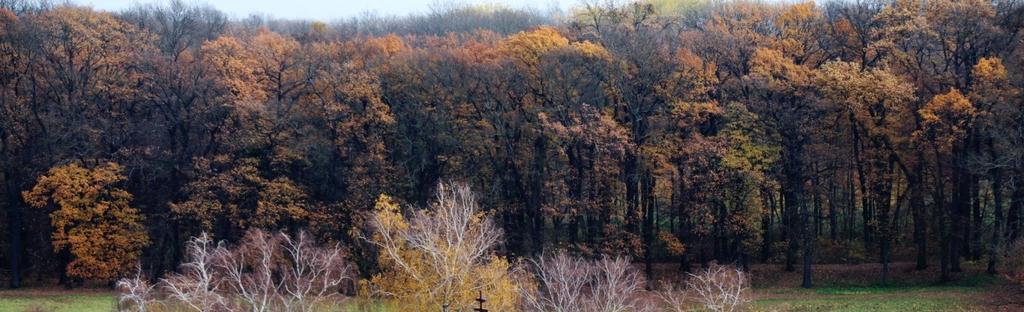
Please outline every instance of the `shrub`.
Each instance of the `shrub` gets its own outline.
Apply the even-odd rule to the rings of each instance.
[[[323,247],[315,245],[307,235],[302,233],[294,237],[281,233],[273,234],[260,230],[250,230],[238,245],[230,248],[222,244],[217,244],[205,233],[190,240],[186,247],[188,261],[182,264],[178,273],[171,274],[154,287],[148,283],[137,273],[135,277],[122,279],[117,283],[121,291],[119,298],[121,310],[144,311],[155,304],[169,303],[184,310],[201,311],[310,311],[318,310],[340,301],[340,291],[344,282],[350,280],[353,272],[342,249],[337,245]],[[163,300],[156,299],[163,294]]]
[[[533,270],[536,276],[537,289],[523,289],[523,309],[527,311],[551,311],[560,312],[593,311],[640,311],[645,308],[638,293],[642,290],[643,280],[631,267],[627,258],[604,258],[600,260],[592,261],[570,256],[562,251],[552,256],[541,257],[533,263]]]
[[[115,283],[119,291],[118,300],[118,311],[129,311],[144,312],[148,311],[149,306],[153,303],[153,293],[155,286],[142,276],[141,268],[138,268],[135,275],[129,278],[124,278]]]
[[[368,282],[373,296],[398,299],[403,308],[408,310],[431,311],[441,310],[445,307],[450,311],[470,310],[473,306],[475,298],[482,292],[489,298],[487,304],[490,309],[502,311],[512,309],[518,297],[518,284],[514,282],[510,274],[511,265],[504,259],[495,255],[493,249],[500,242],[501,230],[479,209],[475,196],[468,186],[460,184],[440,184],[434,201],[428,209],[414,212],[408,222],[401,212],[399,206],[387,196],[382,195],[377,203],[371,223],[375,233],[369,240],[378,247],[381,272],[373,276]]]
[[[748,278],[742,270],[732,267],[713,264],[706,269],[695,274],[690,274],[690,278],[686,281],[687,288],[694,292],[697,300],[708,310],[718,312],[726,312],[743,311],[747,309],[751,300],[748,291],[749,286]]]
[[[1012,282],[1020,286],[1021,290],[1024,291],[1024,240],[1020,240],[1010,246],[1003,258],[1002,264],[1003,268],[1003,276]]]

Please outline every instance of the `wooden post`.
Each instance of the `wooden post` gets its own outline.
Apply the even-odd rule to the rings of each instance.
[[[478,297],[475,301],[479,302],[478,303],[478,308],[474,309],[475,312],[488,312],[488,310],[484,309],[483,305],[486,301],[482,294],[482,290],[481,290]]]

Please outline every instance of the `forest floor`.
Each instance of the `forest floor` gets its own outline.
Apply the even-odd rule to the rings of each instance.
[[[999,278],[984,274],[981,268],[970,263],[965,263],[964,272],[955,274],[952,282],[941,284],[935,283],[938,274],[932,270],[914,271],[911,263],[894,264],[890,276],[890,283],[884,286],[877,282],[879,266],[875,265],[816,265],[814,269],[815,288],[809,289],[800,288],[801,272],[784,272],[780,266],[770,265],[757,265],[752,268],[754,302],[753,307],[755,311],[778,311],[782,312],[815,311],[874,312],[895,311],[927,312],[932,311],[971,311],[998,312],[1024,311],[1024,298],[1017,288],[1007,285]],[[65,312],[110,312],[117,306],[114,292],[102,288],[67,290],[59,288],[40,289],[0,290],[0,312],[40,312],[44,311]],[[672,265],[665,264],[657,267],[662,276],[678,276]],[[380,309],[364,308],[351,311],[374,311]]]
[[[800,288],[802,273],[798,267],[797,272],[785,272],[780,265],[759,265],[752,268],[753,289],[755,300],[754,307],[756,311],[905,311],[921,312],[932,311],[976,311],[995,312],[1024,311],[1020,289],[1007,284],[1002,278],[986,274],[980,264],[964,262],[962,272],[952,274],[952,282],[937,283],[940,274],[937,264],[923,271],[914,270],[914,263],[896,263],[891,266],[887,284],[880,283],[881,266],[877,264],[866,264],[850,265],[842,264],[814,266],[812,277],[814,287],[810,289]]]

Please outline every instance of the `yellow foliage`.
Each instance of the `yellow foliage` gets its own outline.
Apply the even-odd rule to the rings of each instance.
[[[665,231],[659,231],[658,236],[661,241],[665,244],[665,247],[669,254],[676,256],[682,255],[685,253],[686,249],[685,245],[674,235],[672,233]]]
[[[973,73],[977,80],[992,82],[1002,81],[1007,79],[1007,71],[1001,59],[997,57],[990,57],[986,58],[982,58],[973,68]]]
[[[114,163],[107,163],[92,169],[84,168],[74,163],[69,165],[51,168],[46,175],[40,177],[35,186],[22,194],[27,203],[36,208],[43,208],[53,204],[57,209],[50,213],[51,223],[54,228],[52,243],[55,251],[68,250],[74,258],[67,266],[67,275],[71,277],[100,280],[113,280],[133,270],[143,249],[149,242],[148,236],[142,224],[143,218],[138,209],[128,206],[133,195],[115,185],[126,180],[121,167]]]
[[[969,100],[958,90],[952,89],[949,93],[934,96],[919,112],[923,122],[923,130],[919,132],[917,136],[926,135],[942,148],[947,149],[962,138],[976,114],[976,110]]]
[[[763,82],[768,89],[776,92],[789,91],[794,91],[800,88],[810,86],[813,78],[813,71],[805,66],[795,64],[791,58],[784,56],[782,52],[778,50],[762,48],[758,48],[755,52],[750,61],[750,77],[763,81]]]
[[[221,78],[219,82],[225,86],[238,101],[245,102],[256,102],[265,101],[266,93],[254,87],[256,78],[252,70],[256,65],[254,58],[238,57],[245,54],[242,41],[234,37],[228,36],[222,36],[215,40],[204,43],[201,50],[204,60],[217,74]]]
[[[612,60],[613,57],[609,51],[599,44],[593,43],[589,41],[583,41],[581,42],[573,42],[571,45],[573,49],[574,49],[582,55],[588,58],[598,59],[605,60]]]
[[[252,227],[273,229],[282,227],[289,222],[298,222],[307,220],[311,214],[307,208],[305,191],[288,178],[282,177],[271,179],[264,177],[257,166],[257,160],[248,157],[234,161],[222,156],[211,160],[197,158],[196,169],[202,175],[186,186],[186,190],[190,195],[188,200],[170,205],[172,211],[178,216],[199,222],[204,231],[212,231],[216,220],[226,220],[232,227],[242,230]]]
[[[913,122],[907,122],[913,119],[913,112],[909,104],[916,100],[914,85],[887,70],[878,68],[864,69],[857,63],[834,61],[822,65],[817,76],[820,93],[832,104],[838,105],[837,110],[850,113],[856,123],[868,131],[869,135],[894,143],[898,143],[908,137],[913,130]]]
[[[425,252],[421,246],[412,246],[405,239],[404,231],[415,231],[402,215],[399,204],[388,195],[381,195],[375,204],[375,233],[371,240],[381,247],[378,258],[379,272],[363,283],[370,291],[364,295],[395,299],[398,305],[405,311],[419,311],[440,310],[447,302],[449,311],[463,311],[474,307],[474,300],[482,293],[487,299],[487,308],[492,311],[513,311],[518,299],[520,286],[510,274],[512,266],[506,259],[492,254],[479,263],[463,263],[459,261],[462,246],[440,244],[448,247],[436,253]],[[485,215],[477,214],[468,220],[475,226],[483,222]],[[438,236],[437,240],[446,239]]]
[[[528,32],[522,32],[512,35],[500,42],[498,48],[499,52],[509,57],[519,61],[530,67],[535,67],[539,62],[540,57],[545,53],[556,48],[568,46],[570,41],[560,34],[555,28],[544,26]],[[593,47],[587,46],[586,48],[593,52]]]

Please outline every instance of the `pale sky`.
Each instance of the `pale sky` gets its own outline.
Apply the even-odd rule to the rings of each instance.
[[[207,3],[223,11],[230,16],[240,18],[245,17],[252,13],[261,13],[280,18],[299,19],[309,19],[326,21],[357,16],[364,12],[374,13],[385,16],[392,15],[405,16],[405,15],[429,12],[431,7],[440,4],[448,3],[467,4],[492,4],[496,3],[516,8],[530,7],[545,11],[553,7],[565,10],[574,5],[578,4],[580,0],[432,0],[248,0],[185,0],[198,3]],[[91,6],[97,9],[112,11],[119,11],[138,3],[160,3],[162,0],[70,0],[74,3]]]

